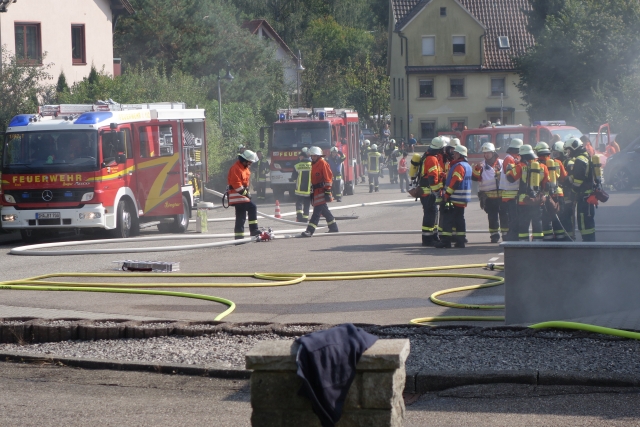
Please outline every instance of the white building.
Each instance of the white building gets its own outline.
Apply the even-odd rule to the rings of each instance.
[[[99,71],[103,69],[108,73],[114,74],[113,41],[113,30],[119,16],[135,12],[128,0],[0,0],[0,43],[20,61],[32,64],[54,64],[48,71],[55,81],[63,70],[69,85],[88,76],[92,65]],[[117,63],[115,73],[119,75],[119,62]]]

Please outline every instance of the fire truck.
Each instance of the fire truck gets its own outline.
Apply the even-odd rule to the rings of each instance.
[[[286,190],[293,197],[295,189],[295,183],[289,181],[301,150],[305,147],[319,146],[327,157],[332,147],[337,147],[346,157],[343,163],[344,169],[344,195],[352,195],[359,178],[363,173],[359,147],[359,124],[357,112],[349,109],[317,108],[310,109],[278,109],[278,121],[273,124],[269,152],[271,160],[270,171],[270,186],[276,199],[282,198]]]
[[[534,147],[538,142],[542,141],[547,142],[550,146],[554,134],[558,134],[563,142],[572,137],[578,138],[582,136],[582,132],[578,129],[572,126],[568,126],[564,120],[557,120],[555,121],[544,121],[534,122],[532,126],[510,125],[504,125],[494,126],[464,130],[461,137],[461,143],[467,147],[469,161],[482,161],[483,157],[481,150],[482,144],[489,142],[493,143],[502,158],[505,154],[511,140],[515,138],[522,139],[524,144],[528,144]]]
[[[3,229],[19,230],[25,241],[33,242],[44,234],[67,229],[78,233],[84,230],[108,230],[110,236],[124,238],[139,234],[141,223],[156,222],[160,232],[183,233],[187,230],[192,209],[199,200],[203,182],[207,181],[205,126],[205,113],[203,109],[187,109],[183,103],[119,104],[109,101],[91,105],[47,105],[39,108],[38,114],[21,114],[12,119],[4,136],[0,182],[0,212]]]

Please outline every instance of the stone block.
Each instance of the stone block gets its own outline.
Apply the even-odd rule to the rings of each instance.
[[[402,369],[396,369],[395,371],[371,372],[363,372],[363,380],[362,407],[368,409],[391,409],[395,399],[401,399],[403,390],[405,385],[405,371]]]
[[[406,375],[405,386],[403,392],[406,393],[412,393],[410,394],[416,393],[416,376],[418,372],[419,371],[406,371]]]
[[[251,390],[251,403],[253,408],[261,410],[288,409],[311,410],[311,404],[308,399],[297,394],[302,384],[302,380],[293,371],[287,372],[277,371],[273,372],[269,371],[254,371],[251,376],[250,384]]]
[[[296,356],[299,345],[292,340],[287,341],[281,340],[273,341],[260,341],[247,353],[245,357],[247,369],[271,371],[288,371],[297,370],[296,360]]]
[[[407,339],[385,339],[377,341],[368,349],[362,354],[357,366],[357,370],[393,370],[404,367],[404,363],[409,355],[410,349],[410,341]]]
[[[363,409],[354,411],[345,411],[336,426],[337,427],[402,427],[404,418],[404,408],[396,407],[390,410]]]
[[[251,418],[251,423],[252,427],[284,427],[282,421],[283,415],[281,411],[259,411],[253,410]]]
[[[357,409],[361,407],[362,396],[363,378],[363,373],[357,373],[355,378],[351,385],[346,398],[344,406],[345,409]]]
[[[317,415],[311,410],[305,411],[284,411],[282,418],[282,427],[322,427],[319,419]]]

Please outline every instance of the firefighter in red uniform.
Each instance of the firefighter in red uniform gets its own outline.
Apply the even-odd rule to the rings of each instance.
[[[236,240],[244,238],[244,224],[248,214],[249,226],[251,236],[259,235],[257,216],[257,207],[251,200],[249,189],[251,173],[250,168],[251,164],[258,160],[257,156],[253,151],[245,150],[242,154],[238,155],[238,159],[229,170],[228,177],[228,189],[229,205],[235,207],[236,219],[234,230]]]
[[[431,142],[422,164],[422,169],[420,174],[418,184],[422,189],[423,193],[420,198],[423,208],[422,235],[422,246],[434,246],[435,242],[439,241],[436,222],[438,205],[441,201],[441,194],[443,183],[444,166],[443,159],[443,155],[445,144],[444,140],[439,137],[434,137]]]
[[[507,149],[507,154],[503,161],[502,170],[500,178],[500,188],[502,201],[500,209],[507,214],[508,222],[506,225],[502,224],[502,237],[503,241],[518,241],[518,232],[517,234],[518,224],[517,195],[519,186],[517,181],[511,183],[507,178],[507,173],[508,169],[513,168],[519,160],[519,148],[523,145],[523,141],[518,138],[512,138]]]
[[[330,166],[323,158],[324,154],[319,147],[311,147],[307,153],[311,156],[312,162],[311,175],[313,212],[306,231],[301,234],[301,237],[311,237],[314,233],[318,225],[321,216],[325,217],[330,232],[338,232],[338,226],[326,203],[332,201],[332,185],[333,177]]]
[[[517,197],[518,207],[518,239],[521,241],[529,241],[529,227],[531,226],[533,241],[543,241],[543,234],[541,217],[543,200],[543,191],[549,179],[548,170],[546,165],[540,164],[537,160],[537,156],[530,145],[522,145],[519,150],[520,161],[514,166],[510,166],[506,174],[507,180],[511,183],[518,182],[519,186]]]
[[[455,245],[456,248],[465,248],[466,238],[466,222],[464,216],[466,206],[470,200],[471,192],[471,182],[472,170],[467,161],[467,147],[459,145],[454,149],[453,158],[445,182],[444,201],[444,205],[441,211],[443,227],[442,225],[441,241],[435,244],[435,248],[451,248],[451,243],[454,238],[452,229],[456,228]]]

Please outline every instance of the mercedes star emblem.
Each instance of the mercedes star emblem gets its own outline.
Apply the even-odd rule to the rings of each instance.
[[[42,199],[46,202],[48,202],[52,200],[53,199],[53,195],[52,191],[48,190],[44,190],[42,194]]]

